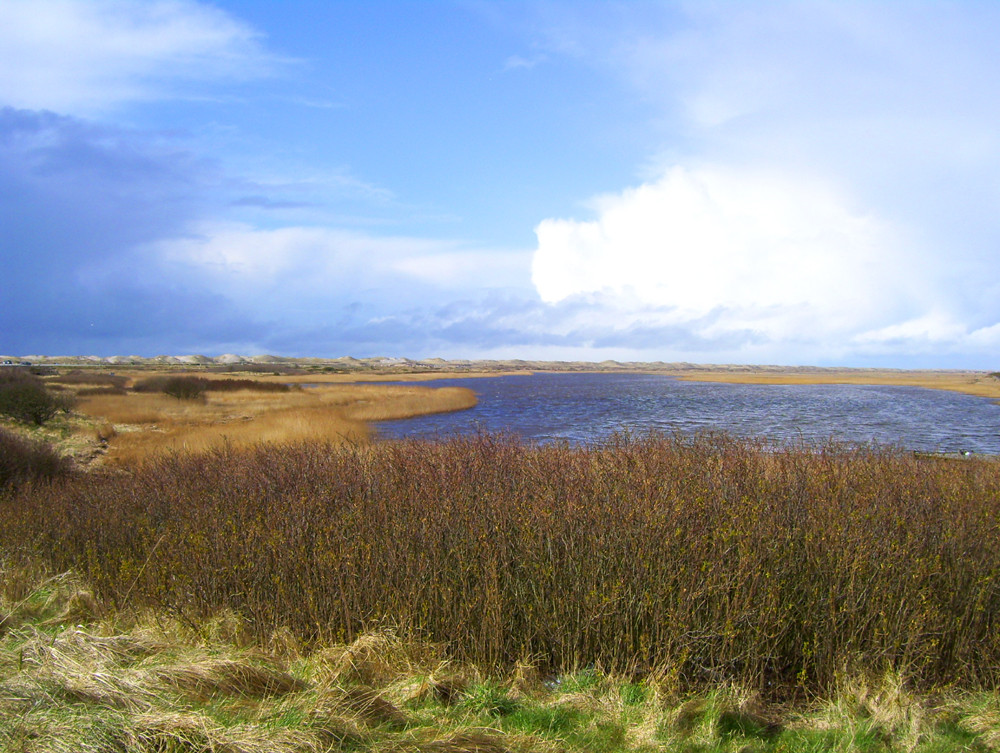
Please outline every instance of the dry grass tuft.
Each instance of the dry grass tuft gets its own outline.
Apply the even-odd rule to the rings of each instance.
[[[164,652],[170,645],[147,635],[139,633],[104,636],[77,627],[68,629],[52,640],[51,645],[58,646],[77,655],[92,657],[101,664],[114,663],[118,664],[135,661]]]
[[[690,736],[698,724],[706,715],[710,709],[710,703],[708,699],[703,697],[696,697],[686,701],[674,709],[670,717],[670,723],[673,729],[683,736]]]
[[[543,673],[534,664],[520,660],[515,663],[510,682],[511,689],[517,697],[531,697],[542,693],[545,689]]]
[[[975,734],[980,742],[991,751],[1000,751],[1000,698],[994,693],[962,698],[952,703],[948,710],[958,721],[959,726],[969,732]]]
[[[361,635],[349,645],[325,650],[320,656],[321,673],[320,680],[331,686],[344,683],[355,683],[365,686],[384,686],[411,675],[432,663],[436,663],[435,650],[431,647],[401,640],[395,633],[383,631]]]
[[[321,736],[311,729],[268,729],[250,725],[231,727],[223,727],[202,714],[181,712],[169,713],[159,712],[134,717],[127,744],[134,750],[153,751],[222,751],[238,753],[318,753],[329,749]]]
[[[310,708],[307,714],[308,727],[317,737],[326,750],[331,749],[359,749],[363,747],[370,737],[370,733],[358,725],[357,720],[318,705]]]
[[[412,742],[405,742],[393,750],[401,751],[414,751],[414,753],[511,753],[512,749],[505,745],[502,738],[494,730],[478,729],[473,728],[454,732],[443,735],[436,733],[430,736],[426,735],[417,735]]]
[[[902,750],[913,751],[921,742],[929,726],[929,717],[932,712],[925,699],[917,696],[909,689],[903,676],[897,672],[887,672],[876,678],[860,674],[854,674],[841,681],[832,700],[824,704],[819,713],[810,717],[808,724],[814,728],[842,731],[854,736],[861,734],[873,735]]]
[[[95,439],[99,442],[105,444],[117,436],[117,431],[112,423],[105,421],[96,427],[94,431]]]
[[[252,647],[256,643],[252,627],[247,619],[230,608],[223,608],[196,622],[197,635],[203,643],[210,644],[218,643],[235,646],[246,649]]]
[[[274,631],[266,642],[265,649],[266,653],[284,661],[296,660],[303,657],[305,649],[301,640],[286,626],[281,626]]]
[[[254,664],[241,660],[208,657],[187,662],[182,665],[151,669],[150,673],[158,683],[202,699],[212,698],[217,695],[236,695],[258,698],[282,695],[302,690],[305,686],[303,681],[273,667]]]
[[[428,683],[429,689],[435,699],[446,705],[451,705],[461,701],[474,681],[465,673],[452,671],[443,675],[435,674],[430,677]]]
[[[149,707],[153,694],[134,673],[119,671],[121,667],[116,655],[103,650],[103,646],[79,639],[79,635],[74,629],[55,638],[36,632],[31,633],[20,649],[20,662],[31,669],[29,687],[33,686],[47,694],[77,702],[108,708],[137,710]]]
[[[60,625],[70,623],[82,623],[89,622],[99,617],[102,611],[101,607],[93,593],[89,589],[77,588],[70,591],[65,597],[60,599],[63,603],[61,608],[57,614],[44,621],[42,624],[48,626]]]
[[[0,633],[24,622],[37,621],[44,625],[53,626],[74,622],[88,622],[100,616],[104,611],[91,590],[76,576],[69,572],[45,578],[45,570],[35,559],[18,566],[0,558]]]
[[[392,729],[402,729],[408,725],[409,719],[396,705],[389,701],[373,688],[361,686],[347,686],[328,689],[319,696],[316,703],[318,710],[323,708],[342,713],[348,712],[350,716],[361,719],[365,724],[373,726],[382,726]]]

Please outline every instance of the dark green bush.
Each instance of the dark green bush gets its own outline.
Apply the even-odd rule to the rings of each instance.
[[[197,400],[202,398],[207,386],[207,380],[196,377],[179,377],[168,378],[164,386],[162,391],[166,394],[179,400]]]
[[[233,364],[211,367],[207,368],[206,371],[214,373],[245,373],[260,374],[287,375],[301,375],[310,373],[307,369],[291,366],[276,364]]]
[[[123,387],[108,386],[110,387],[87,387],[77,390],[76,395],[81,396],[106,395],[122,395],[127,394],[127,389]]]
[[[288,384],[277,382],[266,382],[250,379],[219,379],[217,380],[208,380],[207,391],[219,392],[228,391],[248,390],[264,392],[287,392],[291,389]]]
[[[143,393],[158,392],[162,392],[165,385],[170,377],[164,376],[152,376],[136,381],[132,387],[132,391]]]
[[[50,445],[21,437],[10,431],[0,428],[0,489],[17,486],[30,481],[54,479],[68,474],[72,468],[69,460],[55,452]]]
[[[56,395],[49,391],[41,380],[26,370],[16,368],[0,371],[0,413],[25,423],[40,425],[52,418],[59,410],[69,410],[72,405],[72,397],[68,395]]]
[[[209,384],[209,380],[200,377],[179,375],[177,376],[155,376],[142,380],[134,385],[133,390],[137,392],[161,392],[180,400],[194,400],[201,399]]]

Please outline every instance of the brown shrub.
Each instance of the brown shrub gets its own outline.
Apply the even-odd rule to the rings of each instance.
[[[508,668],[527,656],[544,672],[592,665],[633,674],[663,674],[688,687],[731,681],[765,691],[796,686],[830,691],[846,666],[897,668],[919,685],[983,686],[1000,681],[1000,464],[987,460],[960,463],[914,457],[888,449],[832,447],[775,449],[723,436],[616,438],[602,447],[536,446],[488,435],[431,443],[410,441],[363,447],[308,443],[164,458],[115,475],[91,475],[45,490],[25,489],[0,507],[0,547],[27,547],[60,571],[75,567],[117,606],[165,606],[193,617],[228,609],[243,615],[261,643],[285,624],[303,640],[348,641],[384,626],[449,646],[455,659]],[[335,673],[392,674],[359,645]]]
[[[41,425],[48,421],[60,411],[69,411],[74,403],[70,394],[55,394],[46,388],[42,380],[26,369],[4,367],[0,374],[0,413],[20,422]]]
[[[7,487],[14,487],[29,482],[52,480],[69,474],[73,468],[70,460],[60,455],[48,444],[20,436],[13,432],[0,428],[0,491]]]
[[[136,382],[132,389],[137,392],[161,392],[182,399],[188,399],[200,396],[203,392],[228,392],[244,390],[263,392],[288,392],[291,388],[287,384],[276,382],[268,382],[252,379],[214,379],[185,375],[156,375]]]
[[[64,385],[91,385],[98,388],[123,389],[128,383],[128,377],[97,371],[74,370],[69,372],[49,378],[46,382]]]

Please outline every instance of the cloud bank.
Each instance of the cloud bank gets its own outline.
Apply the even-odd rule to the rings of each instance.
[[[843,199],[821,183],[782,175],[712,166],[695,169],[673,167],[660,180],[593,201],[594,221],[545,220],[537,227],[538,247],[533,260],[533,281],[542,300],[554,304],[588,293],[616,300],[619,308],[655,311],[658,319],[702,337],[741,335],[747,342],[842,343],[879,326],[888,326],[919,311],[921,291],[907,264],[901,238],[886,222],[851,210]],[[659,347],[674,349],[669,340]]]
[[[536,226],[538,245],[532,261],[532,281],[541,299],[555,308],[584,299],[619,325],[618,345],[677,357],[725,344],[724,353],[735,360],[800,357],[818,363],[872,355],[905,355],[947,351],[988,351],[998,346],[996,319],[976,302],[996,283],[990,277],[974,276],[957,283],[942,274],[944,260],[923,253],[916,231],[860,210],[821,181],[781,173],[713,166],[690,168],[675,166],[658,180],[591,201],[592,220],[548,219]],[[637,334],[651,325],[664,336],[658,341]],[[986,326],[976,326],[977,317],[985,316]]]
[[[392,28],[415,51],[427,51],[425,28],[483,31],[487,57],[468,59],[460,80],[446,63],[459,49],[444,32],[430,62],[404,55],[364,58],[368,46],[354,45],[351,74],[325,77],[340,27],[332,24],[328,44],[319,44],[300,4],[278,23],[266,4],[257,8],[258,29],[224,6],[192,0],[9,0],[0,4],[0,327],[0,351],[124,353],[207,352],[714,361],[995,368],[1000,339],[1000,65],[993,30],[1000,27],[1000,6],[832,2],[540,4],[480,6],[495,26],[435,5],[407,11],[420,28]],[[387,34],[384,17],[348,3],[329,12],[359,34]],[[521,250],[496,241],[514,216],[531,218],[506,237],[538,240]],[[287,47],[308,57],[293,59],[271,50],[265,31],[269,19]],[[529,129],[504,133],[501,124],[535,123],[547,136],[534,145]],[[485,107],[469,106],[468,91],[492,92]],[[506,164],[502,147],[526,150]],[[343,102],[333,110],[294,102]],[[562,134],[573,148],[552,150]]]
[[[992,125],[1000,115],[1000,60],[983,30],[1000,21],[1000,10],[987,4],[906,8],[884,3],[772,3],[754,6],[705,4],[656,7],[664,12],[641,28],[626,24],[605,32],[584,26],[575,39],[578,54],[610,67],[661,111],[669,147],[652,160],[643,179],[631,187],[590,200],[584,218],[549,218],[539,223],[531,278],[540,297],[555,308],[583,296],[597,296],[623,332],[652,320],[672,328],[678,340],[644,345],[674,354],[682,342],[720,338],[732,345],[718,355],[743,361],[771,358],[781,362],[986,363],[996,351],[1000,315],[997,208],[1000,204],[1000,140]]]

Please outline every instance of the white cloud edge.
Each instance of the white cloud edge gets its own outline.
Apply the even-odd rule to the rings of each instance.
[[[253,79],[271,74],[277,67],[292,62],[265,51],[261,33],[216,6],[185,0],[150,0],[146,2],[120,2],[112,0],[7,0],[0,4],[0,102],[22,109],[47,110],[91,117],[123,104],[178,96],[180,90],[208,81]]]

